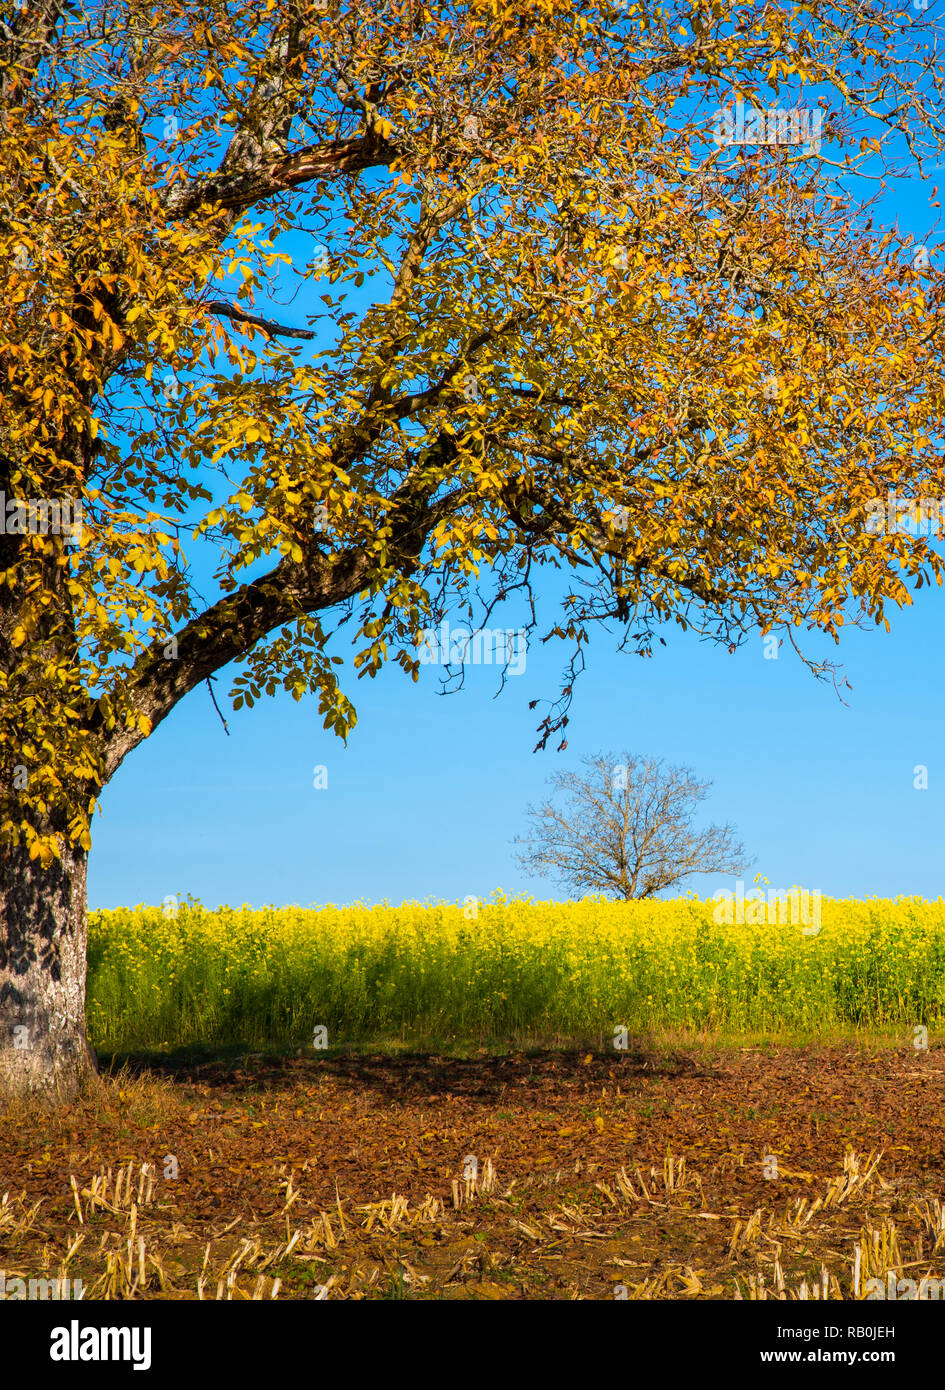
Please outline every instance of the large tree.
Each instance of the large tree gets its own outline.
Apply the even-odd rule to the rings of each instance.
[[[865,524],[877,496],[941,493],[942,327],[934,268],[900,233],[873,228],[867,204],[901,155],[915,172],[941,156],[941,86],[930,16],[848,0],[826,5],[440,0],[123,0],[18,0],[0,20],[0,494],[0,1088],[70,1096],[92,1079],[84,1028],[86,859],[96,798],[124,759],[187,693],[235,661],[234,704],[282,689],[316,696],[327,727],[346,734],[355,714],[338,681],[340,629],[349,624],[359,676],[394,660],[416,679],[419,632],[453,610],[486,618],[496,605],[524,603],[529,628],[569,644],[563,686],[539,722],[540,747],[561,733],[592,625],[612,623],[624,645],[645,654],[668,619],[732,646],[753,632],[837,631],[844,621],[877,621],[941,566],[927,539]],[[715,114],[738,103],[772,106],[762,145]],[[798,143],[785,110],[800,100],[823,115],[823,140]],[[535,578],[546,568],[555,609],[541,620]],[[291,282],[304,328],[276,304]]]

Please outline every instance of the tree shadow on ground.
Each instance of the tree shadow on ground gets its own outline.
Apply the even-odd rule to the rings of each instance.
[[[330,1077],[372,1090],[390,1104],[459,1097],[490,1102],[516,1088],[554,1091],[564,1083],[598,1093],[606,1081],[665,1080],[685,1075],[715,1077],[719,1071],[709,1063],[662,1049],[595,1052],[583,1048],[572,1050],[534,1050],[463,1057],[417,1052],[346,1052],[339,1049],[312,1055],[310,1048],[296,1055],[254,1052],[229,1047],[217,1049],[183,1049],[170,1053],[129,1053],[99,1054],[103,1075],[122,1073],[138,1077],[148,1075],[185,1084],[227,1087],[241,1084],[252,1090],[278,1091]]]

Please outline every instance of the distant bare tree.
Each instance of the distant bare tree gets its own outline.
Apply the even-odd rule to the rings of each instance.
[[[692,823],[697,804],[704,799],[711,782],[698,783],[689,767],[664,766],[663,761],[626,753],[621,756],[599,754],[581,759],[586,772],[556,772],[549,781],[566,798],[560,806],[548,802],[538,809],[527,808],[535,824],[528,835],[515,840],[528,848],[517,857],[525,869],[533,874],[555,877],[577,889],[601,893],[626,900],[648,898],[696,873],[736,874],[746,866],[743,846],[734,839],[733,827],[712,825],[700,832]]]

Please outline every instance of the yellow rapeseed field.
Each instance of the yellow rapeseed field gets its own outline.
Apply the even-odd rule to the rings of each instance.
[[[821,1036],[873,1030],[920,1038],[945,1023],[945,900],[822,900],[820,931],[807,934],[799,924],[720,924],[718,904],[694,897],[623,904],[592,898],[564,903],[508,899],[499,892],[486,902],[461,905],[433,902],[321,908],[206,909],[198,902],[91,913],[88,1025],[95,1045],[108,1051],[201,1045],[312,1046],[319,1027],[328,1046],[397,1039],[409,1043],[456,1040],[599,1040],[610,1047],[622,1027],[630,1035],[693,1032],[719,1035]]]

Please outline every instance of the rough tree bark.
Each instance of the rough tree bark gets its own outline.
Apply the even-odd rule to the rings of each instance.
[[[14,1097],[47,1098],[57,1104],[71,1100],[95,1087],[96,1063],[86,1037],[85,1001],[87,921],[86,902],[86,852],[64,845],[62,858],[44,870],[22,845],[0,857],[0,1093]]]

